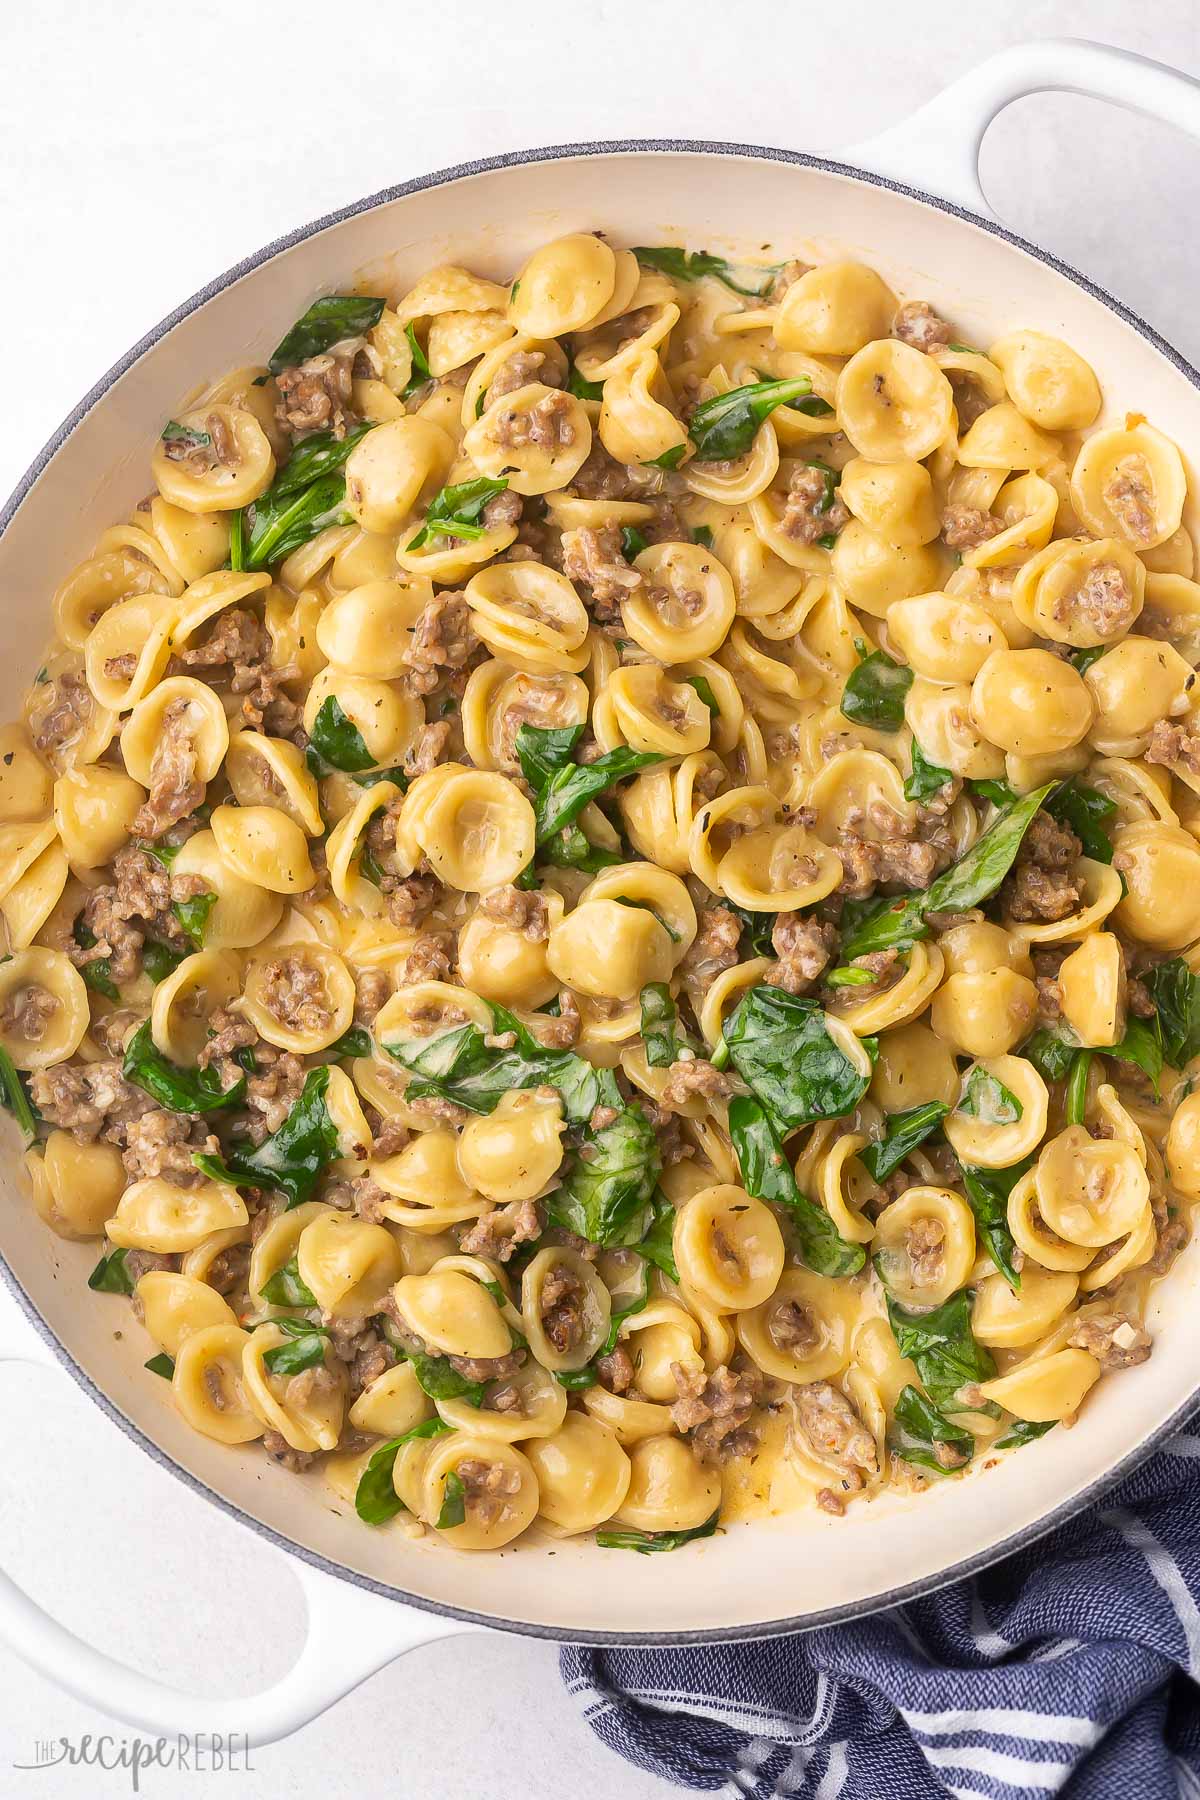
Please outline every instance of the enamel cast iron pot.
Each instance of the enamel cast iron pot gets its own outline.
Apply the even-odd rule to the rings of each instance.
[[[870,261],[899,292],[926,298],[980,345],[1019,325],[1064,337],[1094,365],[1114,416],[1133,404],[1186,449],[1200,444],[1200,375],[1144,324],[1077,274],[992,223],[977,180],[977,151],[990,120],[1014,99],[1047,88],[1083,92],[1158,116],[1200,136],[1200,83],[1128,53],[1070,40],[1007,49],[965,77],[903,125],[836,163],[789,151],[676,141],[572,145],[490,159],[393,187],[279,241],[213,282],[133,349],[80,404],[41,453],[0,517],[0,592],[47,595],[111,520],[127,515],[144,491],[147,460],[169,404],[232,366],[263,359],[282,322],[299,315],[316,295],[374,276],[399,292],[430,264],[450,260],[503,280],[537,244],[564,232],[602,227],[624,245],[670,242],[752,257],[764,241],[820,259],[842,254]],[[335,1514],[329,1489],[192,1433],[142,1366],[146,1350],[137,1330],[114,1342],[110,1305],[86,1294],[95,1245],[65,1243],[40,1227],[15,1181],[16,1139],[4,1159],[0,1275],[35,1328],[0,1360],[41,1359],[70,1375],[141,1448],[292,1558],[309,1600],[309,1639],[297,1663],[274,1688],[248,1699],[217,1701],[176,1692],[101,1655],[54,1622],[0,1571],[0,1637],[41,1670],[98,1708],[151,1732],[229,1731],[266,1743],[295,1730],[402,1651],[453,1633],[488,1627],[577,1641],[688,1642],[786,1633],[874,1611],[980,1569],[1092,1503],[1177,1423],[1196,1391],[1194,1314],[1200,1243],[1194,1240],[1153,1299],[1154,1358],[1097,1390],[1073,1431],[1053,1433],[974,1481],[944,1484],[918,1497],[883,1497],[837,1521],[815,1513],[738,1526],[677,1556],[628,1560],[584,1540],[521,1544],[502,1554],[471,1556],[362,1526],[348,1507]],[[0,616],[1,717],[14,717],[50,624],[11,603]]]

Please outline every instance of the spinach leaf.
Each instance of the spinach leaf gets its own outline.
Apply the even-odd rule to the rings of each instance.
[[[279,496],[273,487],[242,511],[242,520],[250,526],[248,538],[243,530],[237,556],[231,551],[231,567],[255,572],[280,561],[331,525],[345,525],[352,521],[345,504],[345,476],[336,470],[317,479],[305,488]]]
[[[88,1287],[93,1291],[131,1295],[134,1291],[134,1284],[126,1266],[127,1249],[121,1248],[101,1257],[88,1279]]]
[[[693,542],[711,550],[714,545],[714,538],[712,528],[705,525],[692,527],[691,536]]]
[[[751,1196],[782,1206],[794,1227],[800,1254],[806,1265],[821,1275],[837,1277],[855,1274],[865,1265],[865,1249],[842,1239],[828,1213],[800,1191],[778,1137],[762,1105],[753,1097],[736,1095],[729,1101],[729,1132],[738,1160],[743,1186]]]
[[[968,785],[976,796],[990,802],[1001,809],[1011,806],[1018,797],[1015,791],[1006,780],[999,779],[970,779]]]
[[[996,1077],[979,1064],[972,1069],[956,1109],[957,1113],[976,1118],[987,1125],[1005,1125],[1017,1122],[1023,1115],[1023,1106],[1017,1097]]]
[[[513,1047],[503,1051],[486,1046],[483,1031],[472,1023],[427,1040],[384,1046],[392,1057],[413,1072],[407,1091],[409,1098],[432,1096],[450,1100],[476,1113],[490,1113],[506,1092],[547,1084],[558,1089],[568,1124],[585,1126],[598,1105],[609,1105],[619,1110],[625,1105],[612,1070],[598,1068],[572,1052],[544,1049],[512,1012],[493,1004],[493,1035],[515,1034]]]
[[[378,323],[385,305],[384,298],[351,295],[328,295],[315,300],[285,335],[268,360],[268,369],[275,375],[327,350],[342,340],[363,335]]]
[[[677,1010],[668,985],[664,983],[651,983],[642,988],[640,997],[641,1031],[647,1063],[650,1067],[670,1067],[678,1058],[678,1045],[675,1032]]]
[[[881,1142],[870,1144],[858,1153],[859,1159],[876,1182],[881,1183],[904,1161],[906,1157],[937,1129],[950,1109],[947,1104],[939,1101],[930,1101],[890,1116],[887,1122],[886,1135]]]
[[[325,1064],[308,1071],[302,1093],[279,1128],[259,1146],[248,1150],[239,1145],[229,1147],[224,1157],[198,1152],[193,1159],[198,1170],[216,1181],[280,1190],[288,1196],[288,1211],[309,1199],[326,1165],[337,1156],[339,1135],[325,1102],[331,1066]]]
[[[364,840],[360,840],[358,852],[358,868],[363,878],[379,889],[383,887],[384,871]]]
[[[97,958],[80,967],[79,971],[87,987],[114,1001],[119,1000],[119,991],[111,978],[111,966],[108,958]]]
[[[701,402],[694,410],[688,423],[688,431],[694,446],[696,460],[709,462],[739,459],[750,451],[759,428],[776,408],[811,392],[811,379],[803,376],[788,380],[762,381],[741,386]]]
[[[841,945],[841,958],[847,963],[869,952],[891,947],[906,947],[929,933],[923,919],[926,913],[968,911],[995,893],[1014,863],[1029,825],[1055,784],[1049,783],[1002,810],[963,857],[936,879],[928,890],[895,900],[849,903],[843,911],[843,926],[848,932]]]
[[[898,1397],[894,1410],[895,1429],[889,1437],[889,1446],[896,1455],[941,1477],[951,1474],[968,1463],[974,1454],[975,1443],[970,1433],[949,1421],[912,1386],[906,1386]],[[947,1461],[939,1461],[936,1451],[938,1445],[945,1446]]]
[[[1074,1041],[1050,1029],[1043,1027],[1038,1029],[1021,1048],[1019,1054],[1031,1062],[1046,1080],[1058,1080],[1064,1078],[1070,1071],[1079,1047]]]
[[[1094,860],[1111,863],[1114,850],[1105,824],[1116,813],[1116,802],[1073,777],[1047,798],[1044,809],[1059,822],[1073,831],[1080,841],[1084,855]]]
[[[495,479],[479,477],[467,482],[445,487],[436,494],[427,511],[423,525],[405,547],[410,551],[426,544],[431,537],[453,537],[462,540],[478,540],[485,535],[486,528],[480,521],[484,510],[490,500],[508,489],[507,478]]]
[[[655,1133],[639,1103],[623,1104],[616,1119],[596,1132],[589,1128],[583,1134],[583,1149],[590,1157],[576,1156],[565,1179],[550,1200],[554,1216],[583,1238],[604,1246],[638,1245],[649,1225],[648,1210],[662,1166]]]
[[[846,680],[839,709],[851,721],[878,730],[895,732],[904,724],[904,701],[914,678],[912,669],[897,663],[883,652],[876,650],[859,663]]]
[[[894,947],[905,951],[915,942],[930,935],[922,918],[927,896],[920,893],[895,899],[887,898],[847,902],[842,913],[843,936],[841,954],[845,963],[870,953]]]
[[[685,677],[686,684],[692,687],[704,702],[710,713],[711,717],[715,718],[721,711],[710,682],[703,676]]]
[[[825,986],[834,989],[844,987],[867,986],[873,984],[876,978],[870,969],[856,965],[837,966],[825,976]]]
[[[437,1417],[422,1422],[396,1438],[382,1444],[375,1450],[360,1477],[355,1496],[355,1509],[361,1520],[370,1525],[383,1525],[405,1508],[393,1486],[393,1472],[397,1454],[408,1442],[444,1434],[452,1429]]]
[[[574,766],[573,753],[585,729],[583,724],[559,728],[541,728],[522,723],[518,728],[515,745],[523,775],[535,791],[540,790],[560,770]]]
[[[161,433],[161,441],[168,444],[177,443],[184,445],[189,452],[196,449],[210,447],[212,441],[210,433],[198,428],[186,426],[175,420],[169,420]]]
[[[344,711],[335,695],[331,694],[324,700],[313,722],[310,745],[333,768],[350,774],[371,768],[375,761],[358,728]]]
[[[1067,1083],[1064,1100],[1065,1119],[1068,1125],[1082,1125],[1085,1119],[1088,1079],[1093,1058],[1093,1051],[1081,1048],[1075,1055]]]
[[[275,503],[307,488],[315,481],[342,468],[354,448],[374,426],[373,421],[362,421],[351,427],[340,440],[330,431],[314,432],[295,446],[286,465],[269,489],[271,501]]]
[[[93,990],[115,1001],[119,999],[119,992],[111,977],[111,966],[108,958],[97,958],[80,967],[79,971],[86,985]],[[72,934],[78,946],[82,949],[94,947],[98,941],[81,914],[74,922]]]
[[[291,1259],[278,1268],[260,1290],[260,1296],[274,1306],[302,1308],[315,1307],[317,1303],[316,1298],[300,1277],[297,1258],[294,1254]]]
[[[144,1363],[145,1369],[169,1381],[173,1379],[175,1368],[175,1361],[168,1353],[160,1352]]]
[[[811,417],[834,417],[836,410],[834,406],[819,396],[814,394],[789,402],[789,409]]]
[[[835,469],[821,458],[807,460],[803,466],[816,470],[823,477],[823,494],[812,510],[815,516],[822,517],[830,512],[837,499],[841,480],[841,471]],[[824,546],[830,549],[837,536],[832,536],[827,543],[822,539],[816,540]],[[796,402],[789,404],[789,409],[795,409]]]
[[[970,910],[995,893],[1015,862],[1027,829],[1056,784],[1051,782],[1025,796],[999,815],[962,858],[934,881],[925,896],[924,912],[956,912]]]
[[[466,1514],[466,1489],[461,1477],[453,1470],[447,1474],[443,1487],[443,1495],[442,1504],[436,1524],[437,1529],[444,1530],[451,1529],[465,1524]]]
[[[1105,644],[1075,650],[1070,654],[1069,659],[1080,675],[1084,675],[1089,668],[1101,657],[1110,646]]]
[[[599,1547],[629,1550],[642,1554],[673,1551],[692,1541],[710,1536],[716,1532],[719,1516],[719,1508],[702,1525],[688,1530],[649,1532],[631,1528],[598,1530],[595,1535],[595,1542]]]
[[[912,1361],[931,1400],[938,1406],[954,1411],[965,1409],[958,1392],[966,1384],[984,1382],[995,1376],[997,1367],[989,1350],[976,1342],[971,1327],[972,1290],[963,1289],[937,1308],[927,1312],[912,1312],[887,1293],[888,1318],[901,1356]]]
[[[1149,1077],[1157,1096],[1164,1060],[1164,1053],[1158,1020],[1151,1022],[1131,1016],[1127,1021],[1125,1035],[1119,1044],[1106,1047],[1099,1053],[1113,1058],[1135,1064]]]
[[[1194,975],[1182,957],[1176,957],[1160,963],[1141,978],[1157,1009],[1157,1020],[1165,1059],[1172,1068],[1180,1070],[1200,1052],[1200,976]]]
[[[264,1352],[263,1364],[272,1374],[282,1377],[289,1377],[324,1362],[328,1330],[301,1321],[280,1320],[272,1322],[287,1334],[290,1341]]]
[[[205,931],[209,915],[217,902],[218,896],[211,892],[202,892],[189,899],[172,903],[172,910],[189,942],[197,949],[203,949]]]
[[[572,824],[539,848],[539,860],[554,867],[572,868],[588,873],[597,873],[603,868],[617,865],[625,859],[621,854],[592,845],[578,825]],[[528,884],[536,885],[535,879]]]
[[[159,862],[162,867],[170,870],[183,846],[139,840],[135,840],[135,847],[146,855]]]
[[[168,977],[185,958],[188,953],[176,950],[158,940],[148,939],[143,947],[142,958],[143,970],[155,985]]]
[[[677,469],[687,451],[688,446],[686,442],[671,447],[658,457],[654,458],[642,465],[646,467],[655,467],[670,471]]]
[[[580,372],[574,363],[570,364],[567,391],[575,397],[582,400],[599,401],[603,400],[603,382],[588,381]]]
[[[410,321],[405,328],[405,335],[409,345],[411,358],[410,377],[403,391],[402,398],[406,400],[433,379],[427,356],[416,335],[415,322]],[[477,417],[481,415],[483,408],[482,404],[478,404]],[[480,394],[480,403],[486,399],[486,394]]]
[[[953,773],[930,762],[925,756],[914,737],[911,749],[911,772],[904,782],[904,794],[907,799],[914,801],[924,800],[939,792],[955,779]]]
[[[660,753],[635,751],[620,745],[589,764],[581,765],[570,762],[556,768],[536,793],[535,810],[538,845],[542,844],[574,821],[589,802],[612,785],[645,768],[656,765],[665,759]],[[521,726],[518,738],[536,728]]]
[[[359,1059],[371,1056],[373,1049],[373,1043],[369,1032],[362,1026],[352,1026],[323,1053],[330,1061],[338,1061],[346,1059]]]
[[[635,1247],[640,1255],[654,1265],[672,1281],[678,1284],[679,1277],[673,1253],[673,1237],[676,1209],[659,1188],[653,1196],[651,1204],[651,1220],[647,1230]]]
[[[993,1448],[1020,1447],[1045,1435],[1059,1422],[1055,1420],[1039,1421],[1016,1420],[1004,1435],[995,1441]]]
[[[21,1131],[25,1148],[30,1147],[36,1140],[36,1128],[41,1115],[33,1104],[26,1087],[25,1078],[17,1069],[9,1053],[0,1048],[0,1104],[12,1114]]]
[[[1014,1186],[1034,1161],[1031,1156],[1007,1169],[999,1170],[964,1167],[962,1172],[966,1198],[974,1216],[978,1235],[996,1266],[1015,1293],[1020,1290],[1021,1280],[1014,1259],[1014,1241],[1008,1227],[1007,1216],[1008,1199]]]
[[[725,1026],[724,1037],[733,1065],[757,1097],[775,1129],[781,1134],[817,1119],[839,1117],[852,1110],[869,1085],[869,1074],[861,1074],[828,1032],[824,1014],[815,1001],[762,984],[748,989]]]
[[[738,906],[726,899],[719,903],[720,908],[735,915],[739,919],[742,929],[742,946],[755,956],[773,956],[772,934],[778,918],[777,913],[753,912]]]
[[[620,530],[622,554],[628,562],[632,562],[641,552],[647,548],[648,542],[644,534],[636,526],[625,526]]]
[[[419,1384],[427,1395],[436,1400],[461,1398],[474,1407],[481,1407],[485,1396],[486,1383],[470,1381],[453,1367],[447,1356],[410,1354],[408,1359],[412,1364]]]
[[[241,1077],[228,1089],[222,1087],[220,1073],[214,1068],[183,1069],[161,1054],[153,1042],[151,1022],[148,1018],[138,1029],[126,1047],[122,1072],[125,1079],[145,1091],[162,1107],[175,1112],[188,1114],[205,1113],[239,1104],[246,1092],[246,1078]]]
[[[354,778],[358,786],[369,788],[383,781],[389,781],[396,785],[402,793],[408,790],[408,776],[400,766],[383,769],[375,769],[354,772]]]
[[[714,277],[735,292],[747,297],[764,298],[770,291],[776,277],[784,265],[753,265],[735,264],[706,251],[691,251],[673,246],[643,247],[634,248],[635,257],[642,266],[653,268],[675,280],[690,282],[709,276]],[[735,278],[735,273],[752,277],[749,285]]]

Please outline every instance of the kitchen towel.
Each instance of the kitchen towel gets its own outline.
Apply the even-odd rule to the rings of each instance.
[[[738,1800],[929,1800],[944,1795],[1002,1800],[1118,1800],[1200,1800],[1200,1443],[1198,1414],[1099,1505],[979,1576],[889,1611],[798,1636],[686,1648],[562,1650],[562,1675],[595,1732],[611,1749],[669,1782]],[[796,1540],[795,1559],[781,1576],[803,1592],[803,1540]]]

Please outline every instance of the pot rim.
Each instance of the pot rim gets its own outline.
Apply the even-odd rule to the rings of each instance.
[[[660,1631],[602,1631],[543,1624],[473,1611],[380,1582],[292,1540],[181,1466],[96,1384],[41,1315],[0,1250],[0,1281],[53,1354],[107,1417],[151,1459],[206,1500],[280,1549],[327,1575],[416,1610],[522,1636],[582,1645],[640,1647],[750,1641],[804,1633],[897,1607],[975,1575],[1070,1521],[1137,1469],[1188,1418],[1196,1399],[1195,1391],[1139,1444],[1082,1490],[998,1542],[938,1572],[873,1596],[811,1614],[732,1626]],[[51,459],[113,385],[177,325],[246,274],[328,228],[393,201],[480,174],[543,162],[628,154],[711,155],[783,163],[845,177],[912,199],[981,229],[1035,258],[1100,302],[1168,360],[1199,391],[1200,372],[1138,314],[1080,271],[998,222],[918,188],[838,160],[780,148],[714,140],[631,138],[569,143],[502,153],[460,163],[388,186],[281,235],[216,276],[155,325],[101,376],[44,443],[0,510],[0,538]]]

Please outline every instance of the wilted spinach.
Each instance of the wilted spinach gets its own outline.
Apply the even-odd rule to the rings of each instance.
[[[700,1526],[686,1530],[648,1532],[632,1528],[615,1530],[605,1529],[596,1531],[595,1542],[599,1547],[629,1550],[643,1554],[674,1551],[690,1542],[713,1535],[717,1529],[719,1518],[719,1508]]]
[[[508,489],[508,480],[478,477],[470,481],[442,488],[430,504],[422,526],[405,547],[409,551],[424,546],[431,537],[452,537],[462,540],[476,540],[484,537],[486,528],[480,521],[488,502]]]
[[[1015,1244],[1008,1226],[1007,1211],[1008,1199],[1014,1186],[1031,1165],[1032,1156],[1009,1168],[1000,1170],[963,1167],[963,1180],[967,1200],[975,1219],[977,1233],[996,1266],[1014,1291],[1019,1291],[1021,1284],[1014,1256]]]
[[[877,1183],[883,1183],[906,1158],[939,1127],[950,1109],[947,1104],[939,1101],[930,1101],[890,1116],[887,1121],[886,1134],[882,1141],[867,1145],[859,1154],[859,1160]]]
[[[862,1245],[849,1243],[841,1237],[827,1211],[802,1193],[778,1137],[762,1105],[750,1096],[734,1095],[729,1102],[729,1132],[738,1160],[743,1186],[748,1194],[783,1207],[794,1228],[800,1255],[808,1267],[825,1276],[840,1277],[855,1274],[865,1265],[865,1251]]]
[[[1155,1005],[1165,1060],[1173,1069],[1180,1070],[1200,1052],[1200,979],[1179,956],[1158,964],[1141,978]]]
[[[622,1103],[615,1119],[598,1130],[586,1129],[582,1141],[589,1158],[578,1155],[572,1160],[565,1178],[548,1203],[554,1218],[588,1241],[606,1246],[639,1246],[650,1224],[649,1208],[662,1166],[655,1133],[639,1103]]]
[[[840,705],[841,714],[853,722],[879,731],[896,732],[903,726],[905,699],[914,679],[912,670],[896,662],[882,651],[876,650],[864,658],[851,673],[845,682]]]
[[[863,1075],[827,1030],[825,1015],[815,1001],[762,984],[748,990],[725,1025],[724,1038],[733,1065],[761,1103],[774,1128],[782,1134],[817,1119],[839,1117],[853,1110],[869,1083],[869,1073]]]
[[[712,275],[733,291],[744,296],[762,298],[769,293],[783,265],[738,265],[705,251],[692,251],[672,246],[646,247],[635,247],[634,254],[641,266],[653,268],[673,279],[688,282]],[[751,275],[749,284],[736,279],[734,275]]]
[[[895,1429],[889,1436],[889,1446],[901,1459],[919,1466],[940,1477],[949,1475],[966,1466],[974,1454],[975,1444],[972,1435],[960,1426],[951,1423],[915,1388],[906,1385],[898,1398],[894,1410]],[[938,1460],[937,1446],[944,1447],[945,1460]]]
[[[911,749],[911,771],[904,784],[904,794],[907,799],[918,802],[925,800],[938,793],[955,778],[950,770],[935,765],[926,758],[919,744],[914,738]]]
[[[962,1289],[939,1307],[921,1313],[908,1309],[887,1293],[888,1318],[901,1356],[912,1361],[933,1404],[954,1411],[987,1409],[960,1400],[962,1386],[991,1380],[997,1372],[992,1354],[975,1340],[971,1326],[972,1290]]]
[[[222,1156],[198,1152],[193,1159],[198,1169],[213,1180],[283,1191],[288,1197],[288,1210],[308,1200],[325,1168],[338,1154],[339,1134],[325,1100],[331,1069],[327,1063],[308,1071],[302,1092],[280,1128],[255,1149],[234,1143]]]
[[[329,295],[315,300],[284,336],[268,360],[268,368],[272,374],[277,374],[327,350],[345,339],[363,335],[378,323],[386,303],[383,298],[353,295]]]
[[[762,381],[741,386],[703,401],[695,408],[688,423],[688,431],[694,447],[696,461],[735,461],[749,452],[760,427],[775,409],[811,392],[811,380],[802,376],[789,380]]]
[[[1023,1104],[998,1078],[981,1065],[976,1065],[971,1071],[956,1109],[957,1113],[976,1118],[983,1124],[996,1126],[1016,1123],[1023,1115]]]
[[[377,1446],[360,1477],[355,1496],[355,1508],[360,1519],[371,1525],[379,1525],[387,1522],[406,1508],[395,1491],[393,1480],[394,1465],[398,1452],[409,1442],[441,1435],[452,1429],[436,1416],[413,1427],[398,1437]]]
[[[246,1093],[246,1081],[243,1075],[229,1088],[223,1088],[219,1071],[212,1067],[188,1069],[175,1064],[158,1050],[153,1041],[151,1021],[146,1019],[126,1045],[122,1072],[125,1079],[149,1094],[161,1108],[184,1114],[205,1113],[239,1104]]]

